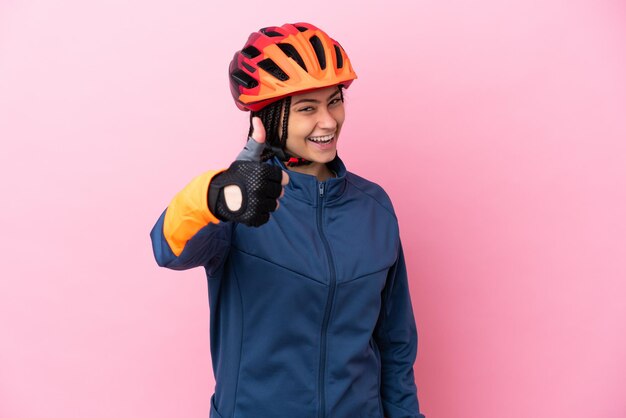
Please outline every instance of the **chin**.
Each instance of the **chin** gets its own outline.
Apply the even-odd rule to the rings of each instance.
[[[333,153],[329,153],[325,155],[320,156],[316,156],[313,158],[309,160],[316,163],[328,163],[334,160],[337,155],[336,149]]]
[[[337,150],[335,149],[331,151],[325,152],[312,152],[306,149],[305,152],[295,152],[289,149],[285,149],[287,153],[293,156],[299,157],[314,163],[318,163],[323,164],[328,163],[334,160],[337,155]]]

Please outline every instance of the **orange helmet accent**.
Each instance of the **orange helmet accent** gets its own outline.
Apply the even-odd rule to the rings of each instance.
[[[332,39],[322,30],[308,23],[296,23],[275,27],[267,27],[251,34],[242,50],[235,53],[229,69],[231,92],[239,109],[257,111],[269,104],[289,95],[306,91],[340,84],[347,88],[357,76],[353,70],[349,58],[339,43]]]

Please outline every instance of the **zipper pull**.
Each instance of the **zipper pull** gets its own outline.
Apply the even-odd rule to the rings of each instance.
[[[322,199],[324,196],[324,183],[320,182],[319,185],[319,194]]]

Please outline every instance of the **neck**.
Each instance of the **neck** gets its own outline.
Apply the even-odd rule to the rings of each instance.
[[[324,181],[330,178],[335,177],[331,171],[325,163],[321,163],[313,162],[312,164],[293,167],[289,167],[289,170],[301,173],[315,176],[319,181]]]

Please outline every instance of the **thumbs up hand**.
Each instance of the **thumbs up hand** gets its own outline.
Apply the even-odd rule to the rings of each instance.
[[[266,132],[260,117],[253,117],[252,121],[253,127],[253,131],[242,151],[239,154],[236,160],[255,161],[260,161],[263,150],[265,146]]]
[[[229,169],[215,176],[210,183],[208,197],[209,209],[219,220],[238,222],[251,226],[260,226],[268,221],[271,212],[277,209],[279,205],[278,200],[284,193],[283,186],[287,184],[289,180],[288,175],[279,168],[260,161],[265,144],[265,130],[260,118],[254,117],[252,121],[253,125],[253,133],[235,161],[230,165]]]

